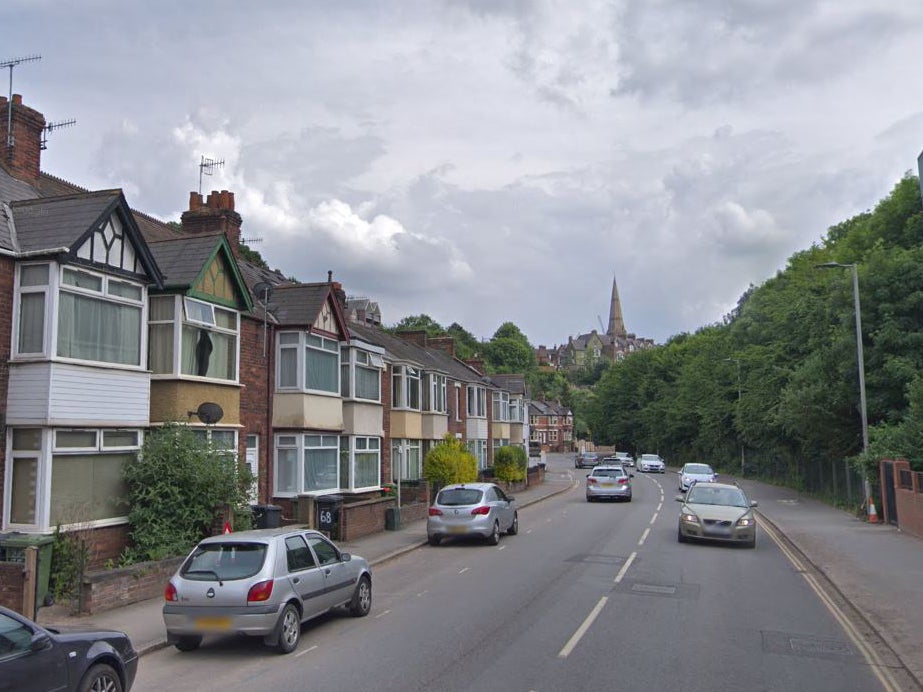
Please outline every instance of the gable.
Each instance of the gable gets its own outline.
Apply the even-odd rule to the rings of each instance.
[[[113,212],[99,227],[84,238],[82,243],[73,249],[74,253],[78,258],[86,260],[98,265],[105,265],[128,272],[139,274],[143,273],[143,269],[140,265],[138,254],[131,242],[127,237],[118,213]]]
[[[220,253],[212,256],[211,260],[204,266],[191,288],[190,295],[231,307],[238,307],[238,292],[233,272],[225,255]]]

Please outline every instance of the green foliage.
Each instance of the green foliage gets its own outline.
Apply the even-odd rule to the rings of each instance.
[[[477,459],[466,447],[462,441],[447,433],[441,442],[430,449],[424,460],[423,471],[424,477],[437,489],[449,484],[476,481],[478,476]]]
[[[247,505],[247,491],[253,479],[248,467],[237,463],[234,458],[206,444],[185,425],[170,424],[147,434],[141,453],[126,466],[125,475],[129,493],[129,517],[132,545],[122,557],[125,562],[135,562],[185,554],[199,540],[208,534],[222,507],[241,508]]]
[[[509,482],[520,481],[526,478],[528,460],[528,456],[524,448],[517,446],[503,446],[494,452],[494,461],[493,466],[495,478],[499,480]]]
[[[81,598],[81,585],[91,557],[89,543],[83,531],[63,532],[57,525],[53,535],[52,558],[50,568],[50,592],[56,603],[72,602]]]
[[[455,341],[455,346],[456,356],[462,360],[474,358],[480,354],[483,348],[480,342],[469,332],[457,323],[453,323],[446,331],[447,335],[452,337]]]
[[[425,314],[421,314],[416,316],[409,316],[402,319],[394,326],[393,331],[397,332],[406,331],[424,331],[430,336],[440,336],[445,334],[446,330],[430,316]]]
[[[241,242],[238,247],[241,258],[251,264],[264,269],[269,269],[267,264],[258,251],[254,250],[245,244]]]

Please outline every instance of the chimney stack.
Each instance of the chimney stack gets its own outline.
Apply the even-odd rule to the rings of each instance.
[[[6,97],[0,97],[0,162],[17,179],[33,184],[39,179],[42,135],[46,122],[42,114],[22,104],[22,97],[18,94],[12,94],[12,105]],[[11,120],[8,112],[12,108]],[[6,131],[9,122],[10,132]]]
[[[181,219],[183,231],[190,234],[225,233],[235,257],[240,257],[239,250],[241,238],[242,217],[234,210],[234,193],[222,189],[222,191],[212,191],[204,201],[200,193],[190,192],[189,209],[182,214]]]

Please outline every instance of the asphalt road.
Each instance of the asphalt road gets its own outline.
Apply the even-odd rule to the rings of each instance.
[[[134,689],[138,692],[175,688],[231,691],[276,690],[518,690],[539,692],[594,689],[711,691],[736,689],[869,691],[883,688],[828,610],[764,532],[756,549],[676,543],[676,476],[636,474],[632,503],[585,503],[582,486],[520,511],[520,535],[503,538],[497,547],[468,543],[422,548],[375,569],[372,613],[366,618],[331,615],[306,626],[298,650],[287,657],[267,651],[258,640],[218,639],[189,654],[167,649],[145,656]],[[548,472],[586,476],[563,457],[550,461]]]

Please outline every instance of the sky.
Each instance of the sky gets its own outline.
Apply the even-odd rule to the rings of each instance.
[[[0,62],[41,55],[12,69],[12,91],[52,122],[77,121],[49,132],[42,170],[89,189],[122,188],[131,207],[164,220],[178,220],[199,185],[202,157],[225,162],[202,178],[202,192],[230,190],[243,220],[243,238],[273,267],[304,282],[326,281],[328,269],[350,295],[377,300],[386,326],[425,313],[444,326],[457,323],[486,340],[506,321],[517,325],[534,345],[556,346],[608,323],[612,280],[617,281],[627,331],[659,342],[722,320],[750,285],[759,285],[783,269],[789,256],[820,242],[829,227],[874,207],[915,164],[923,144],[923,100],[919,96],[923,4],[915,0],[451,0],[195,0],[78,0],[4,0],[0,5]],[[2,69],[0,91],[8,96],[10,69]]]

